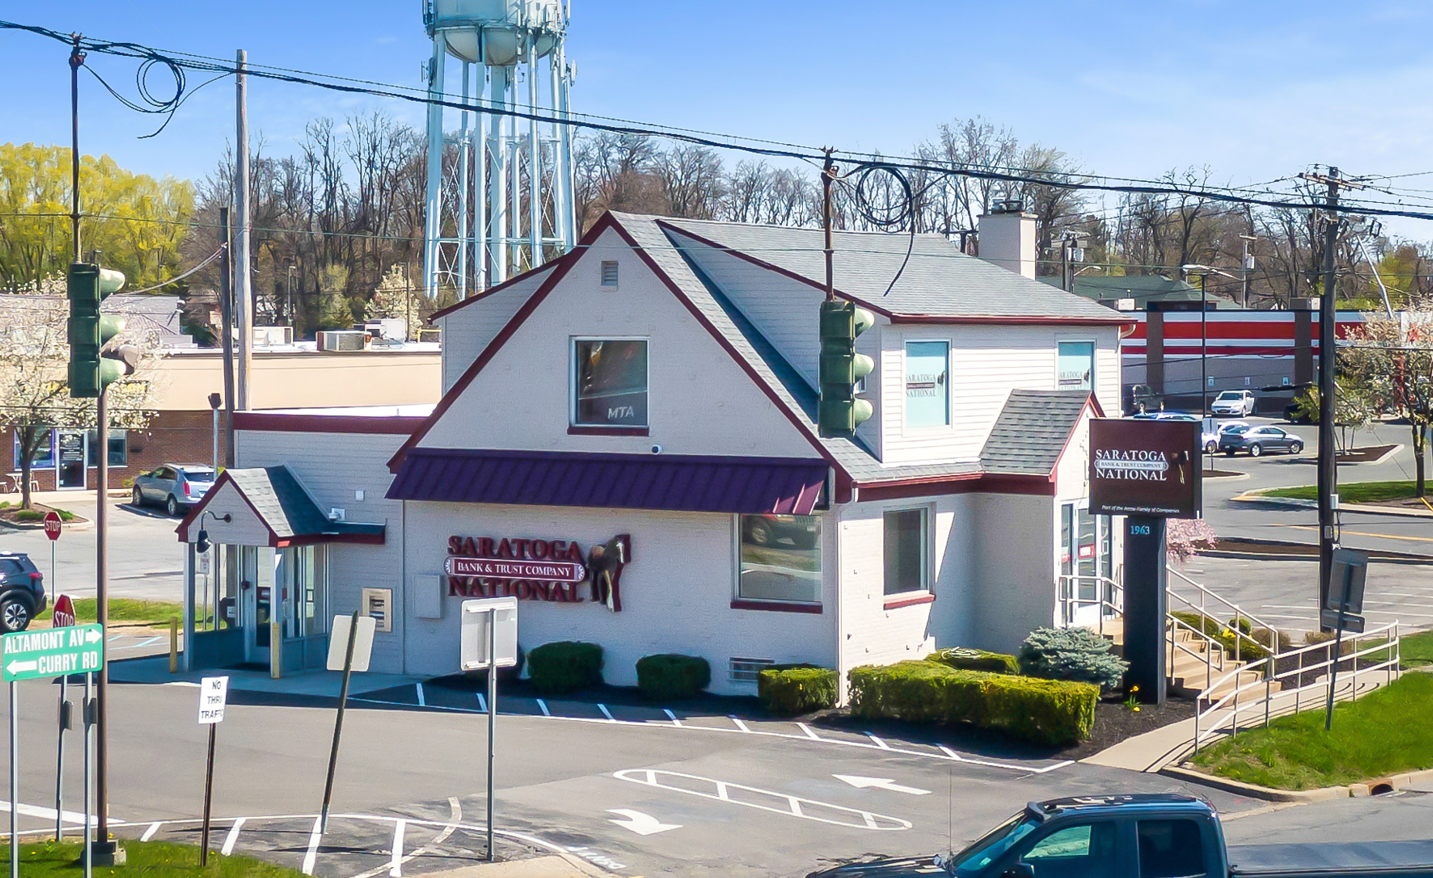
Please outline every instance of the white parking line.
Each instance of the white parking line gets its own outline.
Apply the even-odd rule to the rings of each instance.
[[[477,697],[479,705],[479,709],[481,713],[487,713],[488,711],[487,703],[485,697],[482,693],[478,693]]]
[[[543,715],[546,717],[551,717],[551,713],[544,699],[538,698],[536,702]]]
[[[398,820],[395,824],[392,846],[391,861],[389,872],[390,878],[401,878],[401,867],[403,860],[402,854],[405,828],[406,824],[404,820]]]
[[[21,815],[43,819],[52,822],[56,819],[56,809],[20,803],[15,810]],[[63,811],[63,819],[65,823],[83,824],[85,819],[84,812]],[[9,813],[12,805],[7,801],[0,801],[0,813]]]
[[[821,740],[805,723],[797,722],[796,724],[810,740]]]
[[[664,709],[664,712],[671,721],[675,727],[679,728],[683,727],[680,721],[670,709]]]
[[[240,817],[235,820],[226,836],[220,851],[222,855],[227,856],[231,855],[238,838],[241,829],[245,822],[246,818]]]
[[[962,757],[949,748],[944,745],[937,745],[938,748],[954,761],[963,761]]]
[[[161,826],[163,822],[157,821],[152,823],[141,836],[140,841],[145,842],[149,841],[155,834]]]
[[[141,648],[157,642],[161,640],[162,636],[156,636],[135,645],[130,648]]]
[[[867,737],[880,749],[888,751],[892,749],[887,743],[877,736],[869,732],[866,732]]]
[[[609,722],[616,722],[614,717],[606,706],[607,705],[599,703],[596,705]]]
[[[424,689],[422,682],[415,683],[416,689],[416,695],[419,706],[426,706]]]
[[[890,831],[910,830],[912,823],[902,819],[824,802],[796,797],[786,794],[694,775],[656,770],[629,769],[613,773],[615,778],[669,791],[727,802],[731,804],[843,827]],[[735,799],[730,796],[731,790],[740,790],[744,795]],[[711,792],[692,787],[709,785]],[[670,777],[676,782],[663,782]]]
[[[307,875],[313,875],[317,852],[322,836],[322,815],[315,818],[301,872]]]
[[[739,718],[733,715],[728,717],[730,718],[742,733],[751,733],[751,729]]]

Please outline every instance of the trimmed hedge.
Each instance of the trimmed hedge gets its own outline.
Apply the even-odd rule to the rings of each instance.
[[[545,644],[531,650],[527,657],[527,667],[533,687],[544,694],[560,694],[600,684],[602,680],[603,651],[599,645],[586,642],[565,641]]]
[[[775,715],[794,716],[834,707],[837,699],[838,676],[835,670],[806,665],[778,665],[762,670],[758,676],[758,695],[767,711]]]
[[[982,728],[999,730],[1034,743],[1053,746],[1074,743],[1089,737],[1100,690],[1095,685],[1079,682],[1045,680],[973,671],[958,671],[930,661],[905,661],[894,665],[857,667],[849,671],[851,714],[863,718],[894,718],[917,722],[966,723]]]
[[[677,654],[657,654],[642,657],[636,664],[638,687],[645,698],[652,700],[679,700],[693,697],[710,685],[711,675],[709,663],[704,658]]]
[[[1012,675],[1018,675],[1020,671],[1018,659],[1012,655],[1002,654],[971,648],[956,647],[939,650],[925,657],[926,661],[935,662],[957,670],[970,670]]]
[[[1130,666],[1112,652],[1112,643],[1091,630],[1080,628],[1041,628],[1032,632],[1021,645],[1019,656],[1020,669],[1025,675],[1053,680],[1092,682],[1106,691],[1121,686],[1123,677]]]

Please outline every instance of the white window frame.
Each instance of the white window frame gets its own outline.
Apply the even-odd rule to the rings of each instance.
[[[887,507],[882,510],[882,594],[885,599],[890,600],[925,594],[934,594],[935,567],[934,562],[934,531],[935,511],[934,504],[927,503]],[[886,591],[886,561],[885,528],[886,516],[910,511],[919,511],[922,515],[922,587],[893,593]]]
[[[900,389],[902,430],[906,432],[922,433],[951,430],[954,412],[952,362],[953,342],[947,338],[903,338],[901,348],[901,378]],[[907,383],[908,367],[908,348],[910,344],[935,343],[946,345],[945,369],[946,419],[945,424],[925,426],[911,426],[908,421],[909,416]]]
[[[1091,345],[1090,366],[1091,372],[1089,393],[1093,395],[1097,393],[1099,387],[1098,376],[1098,367],[1099,345],[1097,339],[1090,337],[1073,337],[1069,338],[1056,338],[1054,377],[1054,386],[1055,390],[1061,390],[1060,383],[1060,346],[1067,344],[1087,344]]]
[[[650,338],[645,336],[606,336],[584,335],[570,337],[569,342],[568,392],[569,412],[569,425],[578,428],[599,430],[606,429],[649,429],[652,409],[652,385],[651,381],[652,361],[652,344]],[[645,392],[647,396],[646,418],[643,424],[623,425],[587,424],[578,422],[578,394],[577,345],[582,342],[622,342],[625,341],[640,341],[646,345],[646,361]]]
[[[769,604],[777,606],[796,605],[815,607],[822,607],[826,579],[827,555],[827,548],[825,540],[827,518],[818,511],[813,510],[809,517],[817,518],[820,523],[820,535],[818,543],[821,577],[815,600],[797,600],[747,597],[742,595],[741,588],[742,560],[741,555],[742,535],[741,513],[731,515],[732,551],[731,555],[733,568],[732,601]]]

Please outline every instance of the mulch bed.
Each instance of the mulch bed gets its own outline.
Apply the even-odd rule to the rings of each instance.
[[[1080,759],[1097,753],[1124,740],[1195,716],[1196,707],[1193,701],[1170,697],[1163,707],[1140,705],[1138,712],[1128,708],[1115,696],[1108,696],[1097,705],[1094,727],[1090,739],[1059,753],[1065,758]]]
[[[0,509],[0,521],[9,524],[20,527],[43,527],[43,517],[51,511],[58,511],[42,504],[32,502],[30,511],[39,514],[39,518],[28,521],[20,521],[17,516],[22,510],[18,505]],[[64,522],[65,525],[72,525],[88,521],[75,515],[71,520]]]
[[[1393,444],[1385,445],[1355,448],[1351,450],[1337,453],[1336,457],[1337,463],[1363,463],[1375,461],[1398,446]],[[1297,458],[1298,463],[1317,463],[1317,455]]]

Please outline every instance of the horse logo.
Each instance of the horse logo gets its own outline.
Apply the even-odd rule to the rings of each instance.
[[[595,603],[603,603],[614,612],[621,612],[620,582],[622,571],[631,558],[631,539],[629,534],[620,534],[603,544],[592,546],[588,554],[587,573],[591,590],[591,600]]]

